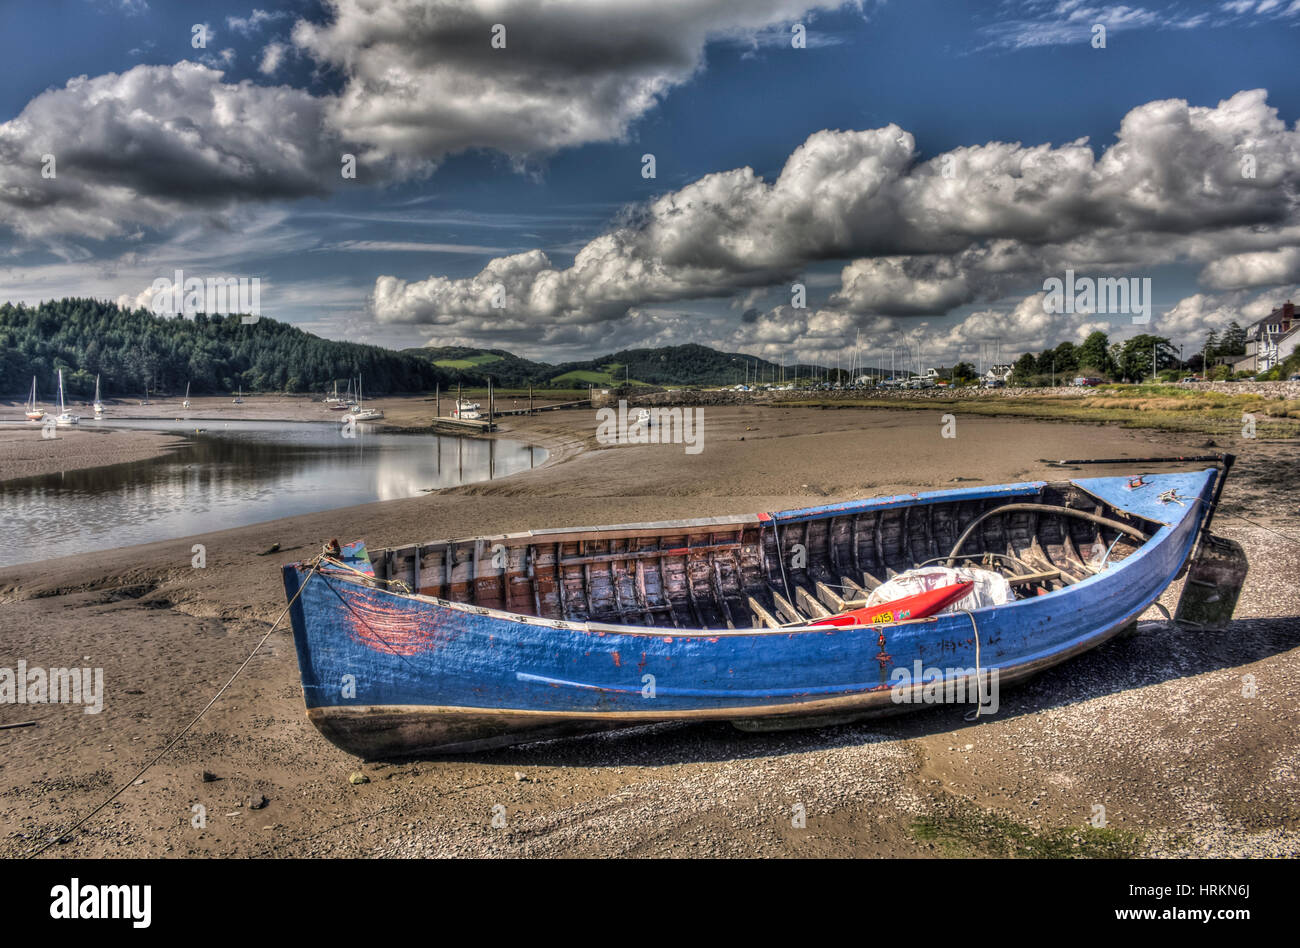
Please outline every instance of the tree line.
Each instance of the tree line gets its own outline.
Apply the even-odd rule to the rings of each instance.
[[[0,391],[7,396],[26,396],[35,375],[39,392],[52,394],[57,370],[63,370],[65,389],[69,396],[92,396],[98,374],[104,397],[131,397],[149,392],[182,393],[188,383],[193,394],[229,393],[240,388],[249,392],[323,392],[334,383],[361,375],[366,393],[425,391],[452,378],[429,361],[376,346],[326,340],[265,316],[254,323],[243,323],[239,315],[199,315],[181,318],[154,315],[145,309],[123,309],[113,303],[95,299],[69,298],[32,305],[0,304]]]
[[[1140,381],[1170,370],[1203,372],[1207,361],[1213,371],[1215,358],[1245,355],[1247,331],[1234,320],[1222,333],[1212,331],[1201,348],[1184,360],[1183,354],[1169,338],[1152,334],[1140,334],[1121,342],[1111,343],[1105,331],[1094,330],[1079,346],[1067,341],[1038,353],[1024,353],[1013,365],[1011,383],[1021,385],[1060,384],[1080,375],[1114,381]],[[1217,372],[1226,375],[1229,371],[1221,366]]]

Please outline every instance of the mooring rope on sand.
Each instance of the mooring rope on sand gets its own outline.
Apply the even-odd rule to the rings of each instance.
[[[1219,512],[1219,516],[1231,519],[1238,519],[1287,541],[1300,545],[1300,539],[1283,534],[1271,528],[1238,514],[1232,514]]]
[[[313,559],[311,569],[296,593],[276,620],[263,636],[234,673],[195,717],[159,752],[151,759],[120,788],[66,830],[59,833],[42,846],[24,855],[24,859],[36,857],[71,835],[128,789],[181,741],[191,729],[216,702],[227,689],[244,670],[270,636],[278,627],[302,593],[310,579],[317,573],[324,555]]]

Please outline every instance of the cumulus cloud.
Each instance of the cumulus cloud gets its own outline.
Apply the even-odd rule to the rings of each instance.
[[[1293,284],[1261,292],[1241,290],[1223,293],[1197,293],[1181,299],[1157,320],[1157,331],[1179,342],[1196,345],[1203,341],[1210,331],[1220,331],[1234,321],[1245,326],[1267,315],[1288,299],[1300,299],[1300,285]]]
[[[206,210],[224,201],[279,199],[323,193],[337,184],[340,152],[356,153],[372,181],[424,174],[449,153],[478,148],[497,149],[518,158],[625,136],[631,123],[700,69],[708,40],[745,38],[814,10],[858,5],[861,0],[690,0],[665,6],[656,0],[608,0],[539,6],[529,0],[390,0],[327,0],[327,22],[297,21],[291,46],[276,39],[262,47],[260,73],[273,76],[290,55],[307,55],[339,77],[339,94],[316,96],[303,90],[223,82],[223,69],[236,59],[234,48],[214,49],[218,31],[204,22],[206,51],[193,53],[200,60],[74,79],[31,100],[18,117],[0,126],[0,199],[11,227],[26,236],[64,234],[101,238],[132,224],[158,225],[189,209]],[[248,16],[227,16],[225,28],[249,38],[288,13],[254,9]],[[56,179],[39,176],[43,154],[55,154],[61,172]],[[493,48],[493,26],[505,26],[505,48]]]
[[[265,75],[273,75],[279,68],[282,63],[289,48],[285,44],[277,42],[271,42],[264,47],[258,70]]]
[[[287,18],[292,15],[287,11],[267,11],[256,8],[246,17],[228,16],[226,20],[227,26],[232,30],[248,37],[259,31],[268,23]]]
[[[507,309],[511,319],[541,324],[619,319],[635,304],[720,296],[793,279],[802,267],[817,261],[845,259],[840,288],[829,301],[833,308],[890,316],[943,313],[963,304],[997,300],[1069,268],[1125,277],[1173,260],[1209,261],[1297,239],[1300,135],[1280,120],[1261,89],[1240,93],[1210,109],[1179,100],[1156,101],[1133,109],[1122,121],[1115,143],[1097,157],[1083,140],[1056,147],[995,143],[966,147],[919,162],[911,135],[894,125],[868,131],[818,131],[794,151],[777,178],[769,184],[747,167],[711,174],[647,203],[627,221],[584,245],[569,267],[556,266],[540,250],[496,259],[473,278],[408,281],[386,276],[378,279],[371,305],[380,321],[453,326],[464,320],[492,319]],[[1238,273],[1234,279],[1274,282],[1285,266]],[[1242,174],[1245,155],[1253,156],[1254,177]]]
[[[885,338],[896,338],[900,328],[897,321],[882,316],[864,320],[843,310],[824,308],[797,308],[783,303],[763,313],[746,314],[739,325],[729,334],[718,334],[713,344],[721,348],[745,352],[777,363],[792,364],[798,361],[816,361],[833,365],[840,358],[847,367],[850,349],[859,342],[863,352],[870,351]]]
[[[1278,284],[1300,280],[1300,247],[1292,246],[1270,251],[1237,254],[1210,262],[1203,270],[1201,280],[1208,286],[1221,289]]]
[[[303,91],[287,87],[224,82],[220,71],[187,61],[171,66],[138,66],[120,74],[75,78],[32,99],[17,117],[0,125],[0,203],[5,221],[25,237],[71,234],[100,238],[129,233],[132,225],[161,226],[188,212],[208,212],[232,202],[325,195],[338,175],[338,142],[325,128],[322,101]],[[41,174],[52,166],[53,177]]]
[[[832,296],[831,302],[859,310],[892,312],[902,314],[942,314],[967,301],[972,292],[967,272],[953,257],[920,255],[871,258],[855,260],[843,269],[841,289]]]
[[[656,0],[537,4],[529,0],[468,0],[454,3],[423,0],[328,0],[330,20],[322,25],[299,19],[293,30],[293,43],[324,66],[336,69],[347,79],[338,99],[331,103],[331,119],[345,134],[386,155],[423,163],[469,148],[493,148],[519,157],[586,143],[618,140],[671,89],[689,80],[702,67],[705,44],[711,39],[747,37],[812,10],[844,7],[846,0],[680,0],[669,5]]]

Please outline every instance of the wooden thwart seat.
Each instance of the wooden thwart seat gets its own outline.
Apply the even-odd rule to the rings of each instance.
[[[773,588],[772,595],[775,607],[778,613],[790,622],[798,623],[807,622],[808,618],[799,612],[794,605],[789,602],[781,593]]]
[[[750,596],[747,599],[747,604],[755,618],[755,627],[764,626],[772,628],[781,628],[781,623],[767,611],[765,607],[754,597]]]
[[[803,611],[813,618],[825,618],[833,615],[819,600],[802,587],[798,586],[794,589],[796,601]]]

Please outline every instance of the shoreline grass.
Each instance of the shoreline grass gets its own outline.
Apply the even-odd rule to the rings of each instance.
[[[1174,386],[1152,385],[1096,390],[1082,396],[1065,397],[1052,395],[898,398],[883,397],[786,399],[771,403],[780,407],[861,408],[892,410],[922,410],[994,416],[1006,416],[1081,423],[1116,424],[1121,427],[1224,436],[1242,436],[1251,415],[1254,419],[1255,437],[1273,439],[1300,439],[1300,399],[1271,398],[1257,395],[1191,391]]]

